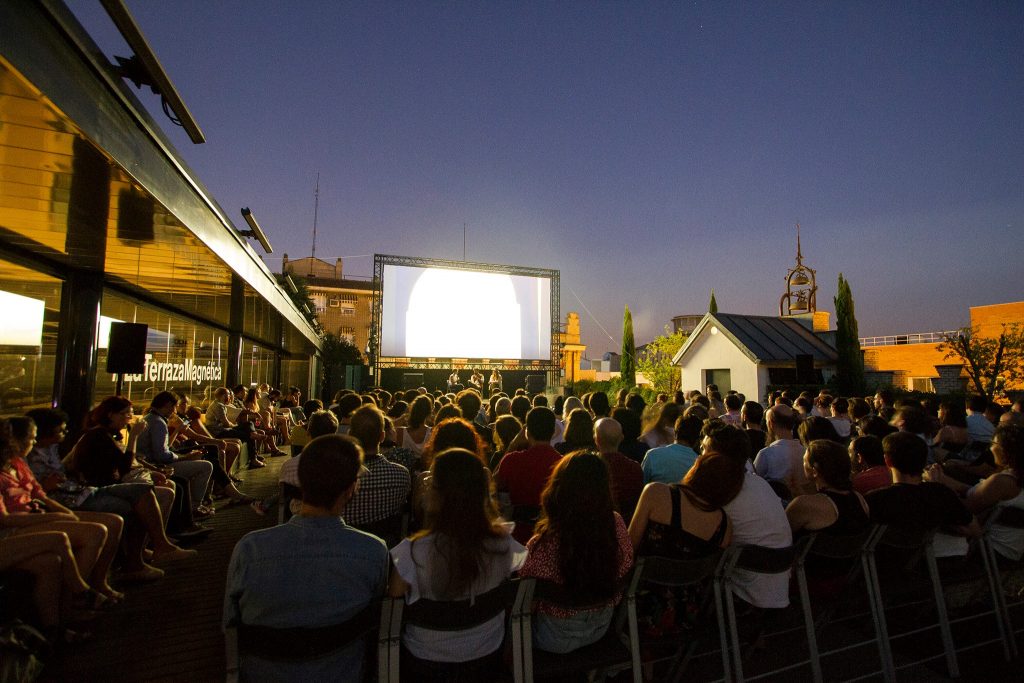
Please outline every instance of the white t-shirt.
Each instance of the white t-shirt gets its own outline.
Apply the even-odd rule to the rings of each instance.
[[[514,524],[505,524],[507,535],[489,541],[489,552],[485,556],[487,564],[468,593],[453,597],[440,595],[435,589],[435,583],[443,586],[449,574],[442,554],[435,549],[436,536],[432,534],[412,541],[405,539],[391,550],[395,570],[410,587],[405,599],[409,605],[423,598],[437,600],[467,599],[494,589],[521,567],[527,556],[526,548],[510,536]],[[463,662],[483,657],[500,648],[504,637],[504,614],[500,614],[484,624],[462,631],[438,631],[410,625],[405,626],[402,641],[411,654],[421,659],[440,662]]]
[[[724,507],[732,526],[732,545],[755,545],[771,548],[785,548],[792,545],[792,532],[781,501],[769,484],[757,474],[747,472],[739,496]],[[759,608],[786,608],[789,603],[789,571],[777,575],[757,574],[741,570],[735,570],[732,589],[737,596]]]

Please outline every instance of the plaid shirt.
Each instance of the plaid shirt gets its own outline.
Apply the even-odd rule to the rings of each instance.
[[[358,490],[343,512],[345,522],[353,526],[361,526],[391,517],[399,512],[407,499],[410,491],[411,479],[407,468],[399,464],[391,462],[379,454],[365,456],[364,464],[367,469],[360,477]]]

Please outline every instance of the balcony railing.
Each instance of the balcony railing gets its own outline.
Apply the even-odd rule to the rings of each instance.
[[[920,344],[938,344],[943,342],[947,335],[953,335],[958,333],[958,330],[918,333],[899,335],[880,336],[860,338],[860,344],[861,348],[868,347],[897,345]]]

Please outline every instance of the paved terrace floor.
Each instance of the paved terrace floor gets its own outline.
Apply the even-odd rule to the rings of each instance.
[[[220,628],[226,570],[235,542],[247,532],[273,524],[276,516],[260,517],[247,506],[229,507],[220,501],[218,512],[208,523],[215,532],[194,546],[200,551],[196,559],[168,566],[166,578],[153,583],[126,586],[128,600],[88,624],[94,636],[90,642],[69,648],[49,664],[41,680],[48,682],[109,681],[132,683],[147,681],[215,682],[224,680],[223,637]],[[1019,661],[1005,663],[1000,645],[988,645],[960,654],[961,681],[1024,681]],[[826,681],[854,679],[878,666],[877,651],[871,646],[826,659],[824,669]],[[753,676],[768,665],[806,658],[805,640],[801,630],[781,640],[769,641],[769,648],[744,665],[746,674]],[[276,491],[277,473],[285,458],[272,458],[267,468],[245,472],[244,492],[264,497]],[[949,681],[942,658],[898,671],[899,681]],[[684,676],[687,681],[712,680],[721,676],[717,655],[697,659]],[[995,636],[994,620],[979,619],[954,634],[958,642],[975,642]],[[830,628],[831,640],[849,641],[871,636],[870,616],[837,632]],[[810,681],[810,671],[806,667],[767,679],[781,681]],[[895,652],[897,665],[922,656],[899,644]],[[937,636],[923,636],[920,645],[928,654],[941,652]],[[628,673],[617,677],[616,681],[629,680]],[[881,676],[869,676],[863,680],[881,680]]]

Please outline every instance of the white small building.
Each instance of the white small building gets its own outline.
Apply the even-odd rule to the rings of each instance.
[[[703,391],[708,384],[716,384],[723,395],[732,388],[743,394],[749,400],[765,401],[769,385],[822,384],[834,374],[837,355],[834,347],[810,329],[814,321],[800,318],[707,313],[673,358],[673,365],[681,367],[681,386],[684,391],[695,389]]]

